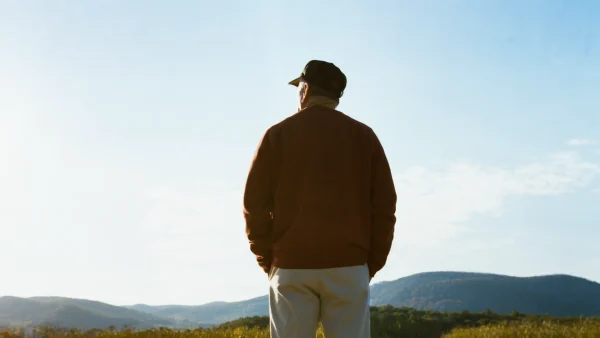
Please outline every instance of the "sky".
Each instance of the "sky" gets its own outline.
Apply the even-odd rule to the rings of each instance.
[[[249,250],[242,210],[242,195],[250,161],[265,129],[295,113],[297,106],[296,88],[287,85],[312,58],[334,62],[348,76],[348,87],[338,109],[372,127],[382,142],[392,168],[398,196],[396,235],[386,267],[371,282],[376,283],[428,271],[470,271],[525,276],[569,274],[600,282],[600,20],[600,2],[591,0],[389,1],[190,1],[77,1],[9,0],[0,2],[0,241],[0,295],[82,297],[117,305],[146,304],[201,304],[213,301],[237,301],[268,294],[267,279]]]

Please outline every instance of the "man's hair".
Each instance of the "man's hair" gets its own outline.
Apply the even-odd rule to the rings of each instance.
[[[329,91],[325,90],[322,88],[318,86],[309,84],[309,91],[311,96],[323,96],[334,100],[339,101],[339,97]]]

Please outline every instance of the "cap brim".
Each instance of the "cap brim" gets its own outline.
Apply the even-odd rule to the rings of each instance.
[[[302,77],[298,77],[298,78],[291,81],[288,83],[291,85],[298,87],[301,81],[303,81]]]

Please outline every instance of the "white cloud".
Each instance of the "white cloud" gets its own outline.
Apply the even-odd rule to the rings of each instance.
[[[595,146],[600,145],[600,140],[588,139],[579,139],[575,138],[568,141],[567,144],[570,146]]]
[[[555,153],[543,159],[510,168],[488,167],[471,163],[455,163],[442,170],[434,170],[422,167],[411,167],[395,175],[398,197],[396,238],[388,261],[388,265],[373,281],[387,280],[429,269],[460,269],[465,266],[461,261],[444,260],[439,256],[461,253],[467,251],[483,253],[488,252],[503,252],[499,249],[515,246],[515,240],[508,235],[502,238],[489,239],[485,242],[459,239],[464,235],[478,233],[471,222],[466,228],[467,221],[478,215],[498,216],[502,213],[504,204],[511,198],[529,196],[553,196],[573,192],[579,189],[590,188],[594,180],[600,178],[600,163],[588,161],[575,152]]]
[[[432,239],[444,239],[455,235],[461,228],[460,224],[476,214],[491,213],[498,213],[508,197],[523,195],[556,195],[570,192],[589,184],[600,175],[600,164],[585,161],[577,153],[568,152],[554,154],[543,160],[511,168],[486,167],[474,164],[464,163],[451,164],[445,171],[435,171],[421,167],[412,167],[394,176],[399,198],[397,215],[399,231],[407,238],[412,238],[405,245],[429,243],[434,246]]]

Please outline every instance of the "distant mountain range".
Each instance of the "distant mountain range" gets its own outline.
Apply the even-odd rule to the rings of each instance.
[[[128,308],[166,318],[178,320],[186,319],[191,321],[200,322],[208,324],[218,324],[244,317],[259,316],[265,316],[269,314],[268,305],[268,296],[262,296],[248,300],[236,302],[215,302],[197,306],[181,306],[177,305],[169,306],[158,306],[138,305],[128,306]]]
[[[566,275],[555,275],[524,278],[490,274],[451,272],[432,272],[414,275],[393,281],[378,283],[371,286],[371,302],[373,306],[387,305],[444,311],[463,311],[479,312],[489,310],[499,313],[509,313],[514,310],[523,313],[547,314],[554,316],[600,316],[600,284],[580,278]],[[167,305],[161,306],[136,305],[121,307],[94,301],[56,297],[36,297],[30,298],[0,297],[0,326],[34,326],[47,324],[84,329],[95,328],[106,328],[110,326],[144,328],[164,326],[181,328],[213,325],[243,317],[268,315],[268,296],[237,302],[217,302],[196,306]]]
[[[159,326],[177,326],[182,324],[173,319],[163,318],[147,313],[94,301],[56,297],[35,297],[31,298],[4,297],[0,299],[0,327],[13,326],[24,327],[42,325],[51,325],[63,327],[87,329],[96,328],[106,328],[110,326],[121,327],[126,326],[144,328]]]
[[[495,313],[508,314],[514,310],[522,313],[535,314],[547,314],[553,316],[600,316],[600,284],[582,278],[565,275],[554,275],[534,277],[514,277],[490,274],[450,272],[435,272],[419,274],[389,282],[378,283],[371,287],[371,297],[372,305],[385,305],[451,312],[466,310],[473,312],[480,312],[489,309]]]

